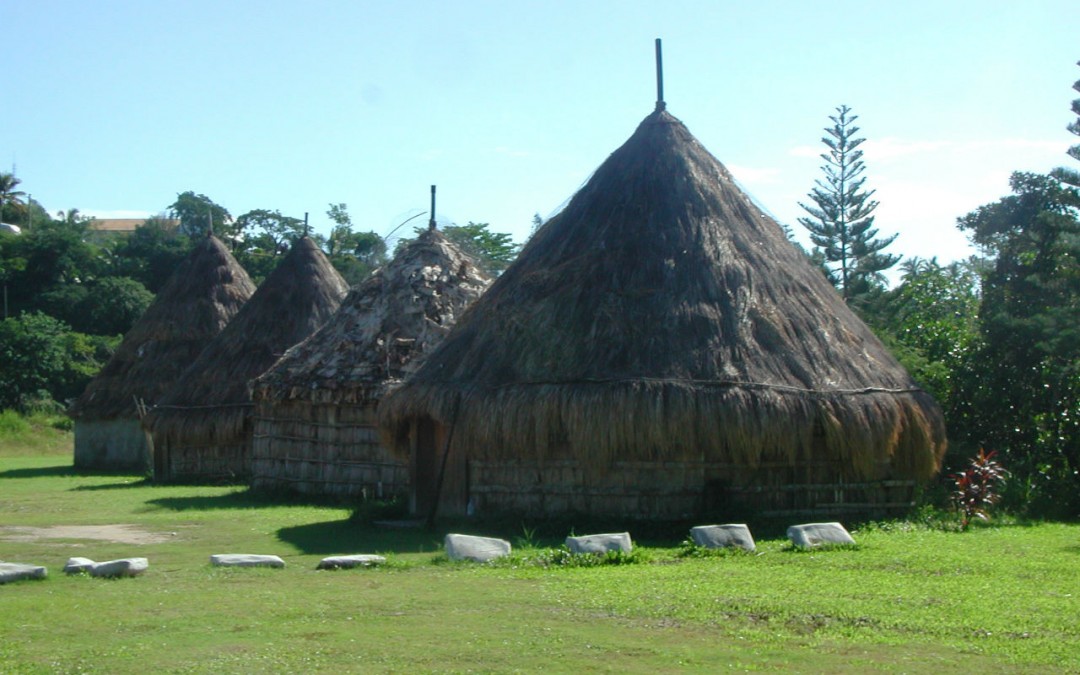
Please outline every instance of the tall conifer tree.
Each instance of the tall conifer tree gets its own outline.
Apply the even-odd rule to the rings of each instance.
[[[1075,169],[1066,167],[1061,167],[1053,170],[1052,175],[1059,180],[1074,187],[1080,187],[1080,172]],[[1080,136],[1080,98],[1072,100],[1071,111],[1079,117],[1066,127],[1068,131],[1075,135]],[[1080,144],[1070,146],[1067,154],[1080,162]],[[1080,92],[1080,79],[1073,84],[1073,89]],[[1080,61],[1076,64],[1080,67]]]
[[[854,137],[860,129],[853,124],[857,118],[846,105],[838,107],[836,116],[829,116],[834,125],[825,129],[827,135],[821,139],[830,152],[822,154],[824,179],[815,181],[816,185],[808,195],[814,205],[798,204],[811,216],[797,219],[809,231],[811,240],[823,255],[829,278],[849,303],[856,297],[869,291],[875,283],[880,281],[882,272],[900,261],[900,256],[881,252],[895,240],[896,235],[877,239],[878,230],[873,228],[874,218],[872,214],[879,203],[872,198],[875,191],[863,189],[865,181],[861,145],[866,139]]]

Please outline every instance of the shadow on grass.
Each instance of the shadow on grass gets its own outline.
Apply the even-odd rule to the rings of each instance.
[[[42,467],[15,469],[0,472],[0,478],[30,478],[53,477],[76,476],[83,475],[72,466],[49,466],[47,467]]]
[[[133,475],[122,471],[109,471],[90,469],[80,469],[70,465],[51,466],[13,469],[0,472],[0,478],[32,478],[55,477],[105,477]]]
[[[283,498],[282,496],[242,489],[218,495],[200,495],[177,497],[165,497],[147,500],[147,504],[175,511],[200,510],[198,511],[306,506],[339,507],[341,503],[328,499],[324,500],[296,497]]]
[[[135,488],[144,488],[154,485],[148,478],[140,478],[129,482],[113,483],[98,485],[83,485],[74,487],[69,491],[96,491]]]
[[[445,533],[422,528],[400,528],[382,527],[357,523],[348,519],[344,519],[278,529],[277,537],[280,541],[293,545],[306,554],[405,553],[432,553],[438,550]]]

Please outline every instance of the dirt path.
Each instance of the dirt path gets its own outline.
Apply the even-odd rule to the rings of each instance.
[[[30,542],[51,539],[86,539],[128,544],[151,544],[169,541],[176,533],[154,533],[129,524],[111,524],[107,525],[73,526],[61,525],[46,527],[0,526],[0,540]]]

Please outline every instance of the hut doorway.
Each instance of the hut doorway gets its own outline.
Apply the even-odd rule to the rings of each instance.
[[[151,469],[154,482],[162,482],[170,480],[168,449],[168,445],[164,441],[156,446],[151,433],[145,431],[146,442],[151,460]]]
[[[429,418],[425,417],[414,421],[411,433],[411,493],[410,506],[413,513],[420,516],[429,516],[433,513],[443,516],[465,516],[468,494],[466,463],[461,453],[453,451],[448,445],[448,428]]]

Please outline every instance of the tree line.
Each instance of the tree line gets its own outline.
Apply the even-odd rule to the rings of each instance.
[[[873,191],[865,189],[864,167],[852,111],[841,105],[826,132],[823,174],[802,206],[808,215],[798,221],[808,230],[813,247],[808,253],[845,299],[879,335],[919,383],[939,401],[945,413],[950,444],[946,472],[954,470],[981,449],[994,450],[1011,474],[1006,495],[1011,507],[1036,515],[1080,517],[1080,170],[1061,166],[1046,175],[1016,171],[1010,178],[1011,194],[957,218],[957,224],[979,251],[968,260],[941,265],[934,259],[905,260],[884,251],[897,236],[879,237],[874,225]],[[888,289],[882,273],[900,263],[902,274],[896,288]],[[1080,98],[1070,108],[1077,117],[1065,128],[1080,137]],[[1069,148],[1067,156],[1080,161],[1080,143]]]
[[[387,243],[377,232],[357,230],[344,203],[329,204],[325,215],[331,225],[328,237],[311,231],[304,220],[284,215],[277,210],[255,209],[234,218],[225,207],[194,191],[181,192],[160,216],[149,217],[129,234],[109,233],[95,229],[93,220],[72,210],[51,215],[19,189],[20,181],[13,175],[0,172],[0,221],[17,227],[0,230],[0,285],[3,293],[0,326],[0,409],[27,411],[38,409],[62,410],[64,403],[78,396],[91,377],[108,361],[120,340],[142,314],[198,240],[210,231],[223,240],[257,285],[275,268],[295,241],[306,234],[316,241],[351,287],[361,282],[391,257]],[[494,275],[506,267],[519,250],[508,235],[491,232],[487,222],[444,226],[443,234],[476,257],[478,264]]]
[[[847,106],[840,106],[825,130],[822,177],[810,191],[800,224],[807,229],[813,246],[807,253],[850,305],[868,323],[945,412],[950,443],[945,472],[953,470],[980,449],[995,450],[1011,474],[1007,495],[1013,507],[1038,515],[1080,516],[1080,171],[1063,166],[1046,175],[1018,172],[1010,180],[1011,194],[957,218],[957,225],[977,247],[977,256],[943,265],[935,259],[903,259],[886,251],[898,235],[880,236],[873,219],[877,203],[867,185],[857,118]],[[141,314],[197,237],[211,229],[231,246],[236,257],[256,281],[264,278],[305,228],[304,221],[270,210],[253,210],[234,219],[225,208],[194,192],[180,193],[164,215],[180,222],[175,229],[162,218],[151,218],[127,238],[97,235],[76,211],[51,216],[24,196],[14,176],[0,173],[0,214],[4,223],[29,224],[21,235],[0,232],[0,282],[5,288],[4,320],[0,324],[0,408],[28,409],[75,397],[106,360],[122,335]],[[387,243],[375,233],[357,231],[344,204],[330,204],[325,216],[333,223],[329,236],[313,235],[345,278],[355,285],[388,259]],[[508,235],[491,232],[487,223],[445,226],[443,232],[495,275],[510,264],[521,248]],[[1071,110],[1079,118],[1065,128],[1080,137],[1080,99],[1076,99]],[[898,266],[901,273],[895,287],[889,288],[883,272]],[[1080,143],[1069,148],[1068,156],[1080,161]]]

